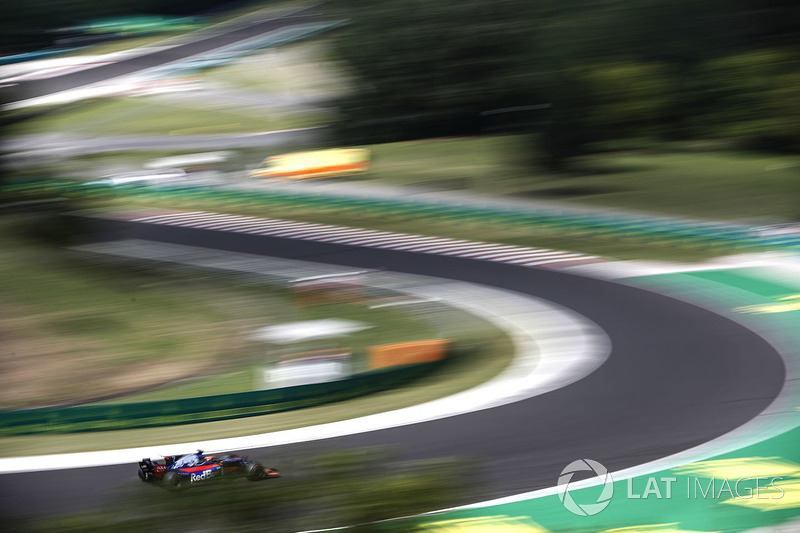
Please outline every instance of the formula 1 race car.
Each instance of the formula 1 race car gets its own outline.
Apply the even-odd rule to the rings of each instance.
[[[245,477],[249,480],[254,481],[269,478],[279,477],[280,473],[275,469],[266,468],[259,463],[234,454],[229,454],[217,456],[205,455],[201,449],[194,453],[175,456],[166,456],[161,460],[142,459],[139,463],[138,477],[145,482],[156,482],[168,489],[175,490],[184,488],[198,482],[203,482],[218,479],[236,477]]]

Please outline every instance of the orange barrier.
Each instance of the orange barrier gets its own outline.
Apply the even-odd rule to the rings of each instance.
[[[373,346],[368,349],[368,368],[373,369],[426,362],[440,361],[447,356],[447,349],[452,340],[446,339],[429,339],[431,340],[414,341]]]

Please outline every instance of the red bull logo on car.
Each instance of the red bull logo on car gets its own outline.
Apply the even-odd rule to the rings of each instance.
[[[190,481],[192,483],[206,480],[214,476],[216,469],[209,469],[197,474],[193,473],[190,476]]]

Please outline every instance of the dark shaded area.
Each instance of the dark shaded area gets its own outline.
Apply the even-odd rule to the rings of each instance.
[[[800,145],[800,26],[800,5],[786,0],[714,0],[703,2],[688,0],[599,1],[449,0],[430,2],[423,0],[375,5],[356,0],[331,0],[329,12],[352,21],[337,44],[338,55],[356,77],[357,93],[341,100],[340,138],[345,142],[397,141],[424,137],[485,134],[497,132],[537,132],[530,140],[542,151],[537,163],[555,171],[566,170],[570,159],[589,152],[593,142],[642,137],[664,140],[707,138],[731,139],[744,146],[775,150],[796,150]]]

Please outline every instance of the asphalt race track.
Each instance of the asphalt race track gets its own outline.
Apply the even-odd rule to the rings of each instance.
[[[198,39],[165,49],[85,70],[52,78],[23,82],[13,89],[14,93],[6,96],[7,102],[37,97],[80,87],[162,65],[211,51],[274,31],[296,25],[312,23],[318,20],[320,15],[319,10],[315,5],[310,8],[288,12],[283,15],[277,14],[272,18],[260,21],[254,21],[232,25],[217,33],[211,32]]]
[[[359,267],[375,268],[468,281],[535,295],[568,307],[599,324],[612,341],[612,352],[607,362],[588,377],[559,390],[513,404],[436,421],[286,447],[247,451],[252,455],[292,476],[292,465],[302,464],[302,457],[324,450],[360,446],[389,445],[408,459],[462,456],[475,463],[473,484],[482,500],[555,485],[561,469],[576,458],[596,459],[612,471],[645,463],[699,445],[734,429],[760,413],[778,395],[784,380],[784,365],[778,353],[762,338],[728,319],[683,302],[635,288],[569,274],[477,260],[212,231],[117,221],[105,225],[106,236],[139,238]],[[97,507],[124,494],[137,481],[135,464],[87,469],[0,475],[0,513],[5,516]]]

